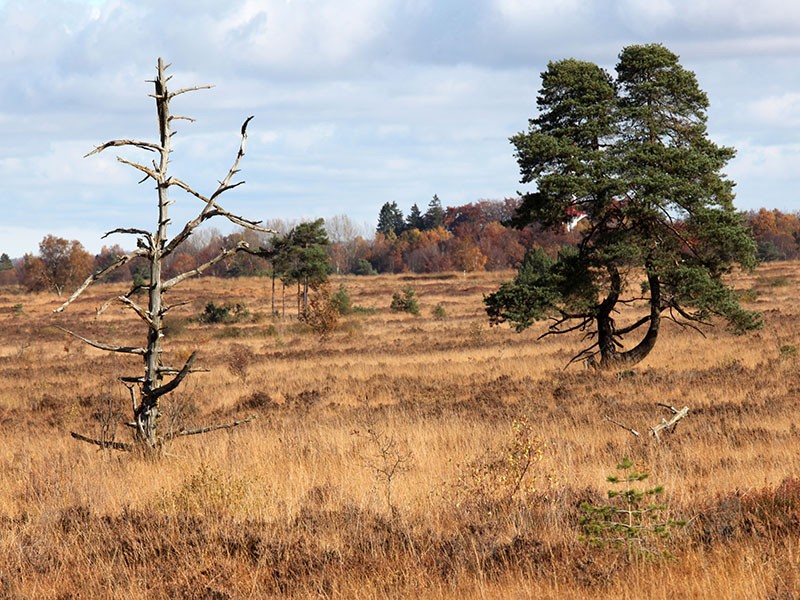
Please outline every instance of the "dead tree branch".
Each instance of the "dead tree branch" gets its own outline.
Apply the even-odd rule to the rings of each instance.
[[[164,385],[152,390],[149,395],[153,400],[174,390],[191,371],[194,362],[197,356],[197,351],[193,351],[184,366],[175,376],[171,381]]]
[[[615,420],[608,416],[605,416],[604,419],[622,428],[631,433],[636,437],[640,437],[640,433],[636,430],[621,423]]]
[[[113,263],[107,267],[89,276],[63,304],[53,311],[58,314],[64,310],[75,300],[93,283],[101,279],[111,272],[133,260],[134,258],[147,256],[148,253],[146,249],[140,248],[118,259]]]
[[[228,423],[214,425],[200,428],[190,429],[183,429],[174,433],[165,435],[164,440],[168,441],[175,438],[185,436],[202,434],[218,430],[236,427],[253,421],[256,417],[256,415],[252,415],[244,419]]]
[[[84,158],[88,157],[101,152],[111,147],[130,146],[155,152],[159,152],[163,151],[163,147],[158,144],[150,142],[136,140],[123,139],[119,140],[111,140],[99,146],[95,147],[95,149],[85,155]]]
[[[654,436],[657,441],[662,441],[658,433],[664,430],[674,431],[676,426],[679,421],[688,415],[689,410],[688,405],[679,410],[670,405],[662,403],[655,403],[659,406],[669,409],[673,415],[669,421],[663,418],[661,422],[649,428],[650,433]],[[639,439],[640,436],[639,431],[620,422],[606,415],[604,419],[612,423],[629,432]]]
[[[62,312],[92,284],[110,272],[132,260],[141,257],[147,260],[149,280],[146,285],[133,287],[129,292],[104,303],[97,314],[101,314],[115,299],[134,312],[147,326],[147,343],[141,347],[116,346],[92,340],[62,328],[67,333],[96,348],[107,351],[143,356],[143,375],[121,378],[130,393],[135,423],[130,424],[136,432],[136,445],[97,440],[76,434],[72,437],[106,448],[129,450],[137,446],[151,450],[159,448],[165,440],[184,435],[193,435],[235,426],[248,422],[252,419],[197,429],[184,429],[177,433],[161,434],[158,427],[160,398],[176,389],[189,374],[202,370],[193,367],[198,352],[192,352],[182,369],[163,366],[164,315],[172,307],[165,303],[165,294],[177,284],[202,272],[239,251],[250,251],[248,244],[242,241],[230,248],[223,248],[218,255],[199,266],[164,281],[164,260],[192,235],[196,228],[212,217],[220,216],[239,226],[264,233],[276,233],[260,225],[260,221],[250,220],[223,209],[216,201],[222,194],[244,183],[233,181],[245,152],[248,125],[253,117],[248,117],[242,125],[240,145],[232,165],[213,193],[207,198],[183,181],[170,176],[168,170],[175,131],[170,127],[174,120],[194,120],[182,115],[170,115],[170,101],[177,96],[193,91],[208,89],[214,86],[197,86],[168,91],[167,85],[171,78],[166,73],[168,66],[159,57],[153,95],[158,119],[158,142],[123,139],[113,140],[96,147],[87,157],[113,147],[131,147],[146,150],[157,155],[150,165],[120,157],[116,160],[144,174],[141,182],[151,179],[156,183],[157,205],[156,226],[152,232],[137,228],[117,228],[106,234],[121,233],[138,235],[136,250],[117,260],[108,267],[90,276],[56,312]],[[177,235],[170,239],[168,230],[171,223],[169,208],[175,201],[169,195],[172,187],[181,189],[201,200],[204,205],[198,216],[186,223]],[[147,305],[140,304],[131,297],[142,288],[147,291]]]
[[[75,432],[71,432],[70,435],[75,439],[98,446],[102,449],[115,449],[130,452],[134,450],[134,446],[129,443],[94,439]]]
[[[99,342],[86,338],[60,326],[55,327],[95,348],[111,352],[132,354],[145,356],[146,352],[146,349],[142,347],[135,347],[115,346]]]
[[[161,287],[165,291],[173,287],[182,281],[197,275],[214,265],[249,246],[246,242],[240,241],[237,245],[232,248],[224,250],[219,254],[205,263],[191,270],[178,275],[169,280],[165,281]]]
[[[663,430],[674,431],[676,426],[679,421],[688,415],[689,410],[688,405],[679,410],[674,407],[673,406],[661,403],[657,403],[657,405],[667,408],[672,412],[673,416],[669,421],[662,419],[662,422],[650,428],[650,430],[653,436],[660,441],[659,432]]]

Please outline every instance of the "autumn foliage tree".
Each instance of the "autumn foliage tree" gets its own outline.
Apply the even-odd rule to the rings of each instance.
[[[21,267],[20,280],[24,288],[29,291],[37,291],[52,290],[60,297],[65,290],[74,289],[92,272],[94,257],[86,251],[81,243],[75,239],[71,241],[51,235],[46,235],[39,244],[39,255],[26,254],[23,258]]]
[[[759,258],[763,260],[788,260],[800,258],[800,213],[784,213],[777,209],[769,210],[763,207],[759,210],[748,213],[746,218],[756,240],[758,247]]]

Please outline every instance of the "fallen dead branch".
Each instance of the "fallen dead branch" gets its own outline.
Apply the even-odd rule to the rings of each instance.
[[[674,432],[678,422],[687,416],[689,412],[688,406],[685,406],[681,409],[677,409],[673,406],[660,402],[655,405],[666,408],[671,411],[673,416],[669,420],[662,418],[661,422],[649,428],[650,434],[654,436],[657,441],[661,442],[660,432],[665,431]],[[621,428],[626,430],[636,437],[640,437],[639,431],[606,415],[604,419]]]

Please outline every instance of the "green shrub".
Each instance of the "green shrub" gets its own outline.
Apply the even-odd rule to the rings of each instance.
[[[352,314],[372,315],[377,313],[377,308],[373,307],[366,307],[359,305],[354,305],[352,308]]]
[[[247,317],[249,313],[245,305],[240,303],[232,304],[217,305],[212,302],[208,302],[203,312],[199,317],[200,322],[207,323],[232,323],[241,321]]]
[[[358,260],[352,272],[356,275],[369,276],[378,274],[371,263],[364,258]]]
[[[338,290],[331,295],[331,301],[332,303],[338,311],[340,315],[348,315],[352,313],[353,309],[348,289],[346,288],[344,284],[340,284]]]
[[[418,315],[420,311],[415,289],[410,285],[393,294],[392,301],[390,307],[393,311],[402,312],[406,312],[414,315]]]
[[[433,309],[432,313],[434,318],[438,320],[442,320],[442,319],[446,318],[446,311],[442,304],[443,303],[438,303]]]

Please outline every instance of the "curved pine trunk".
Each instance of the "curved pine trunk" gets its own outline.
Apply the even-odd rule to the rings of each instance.
[[[618,352],[614,322],[611,313],[619,297],[619,291],[613,289],[614,277],[612,273],[612,292],[601,305],[597,318],[598,324],[598,340],[600,352],[600,360],[598,366],[602,368],[612,368],[635,365],[645,359],[655,345],[660,328],[661,308],[660,282],[657,275],[652,273],[647,275],[650,291],[650,313],[648,319],[648,329],[641,341],[635,347],[623,352]]]

